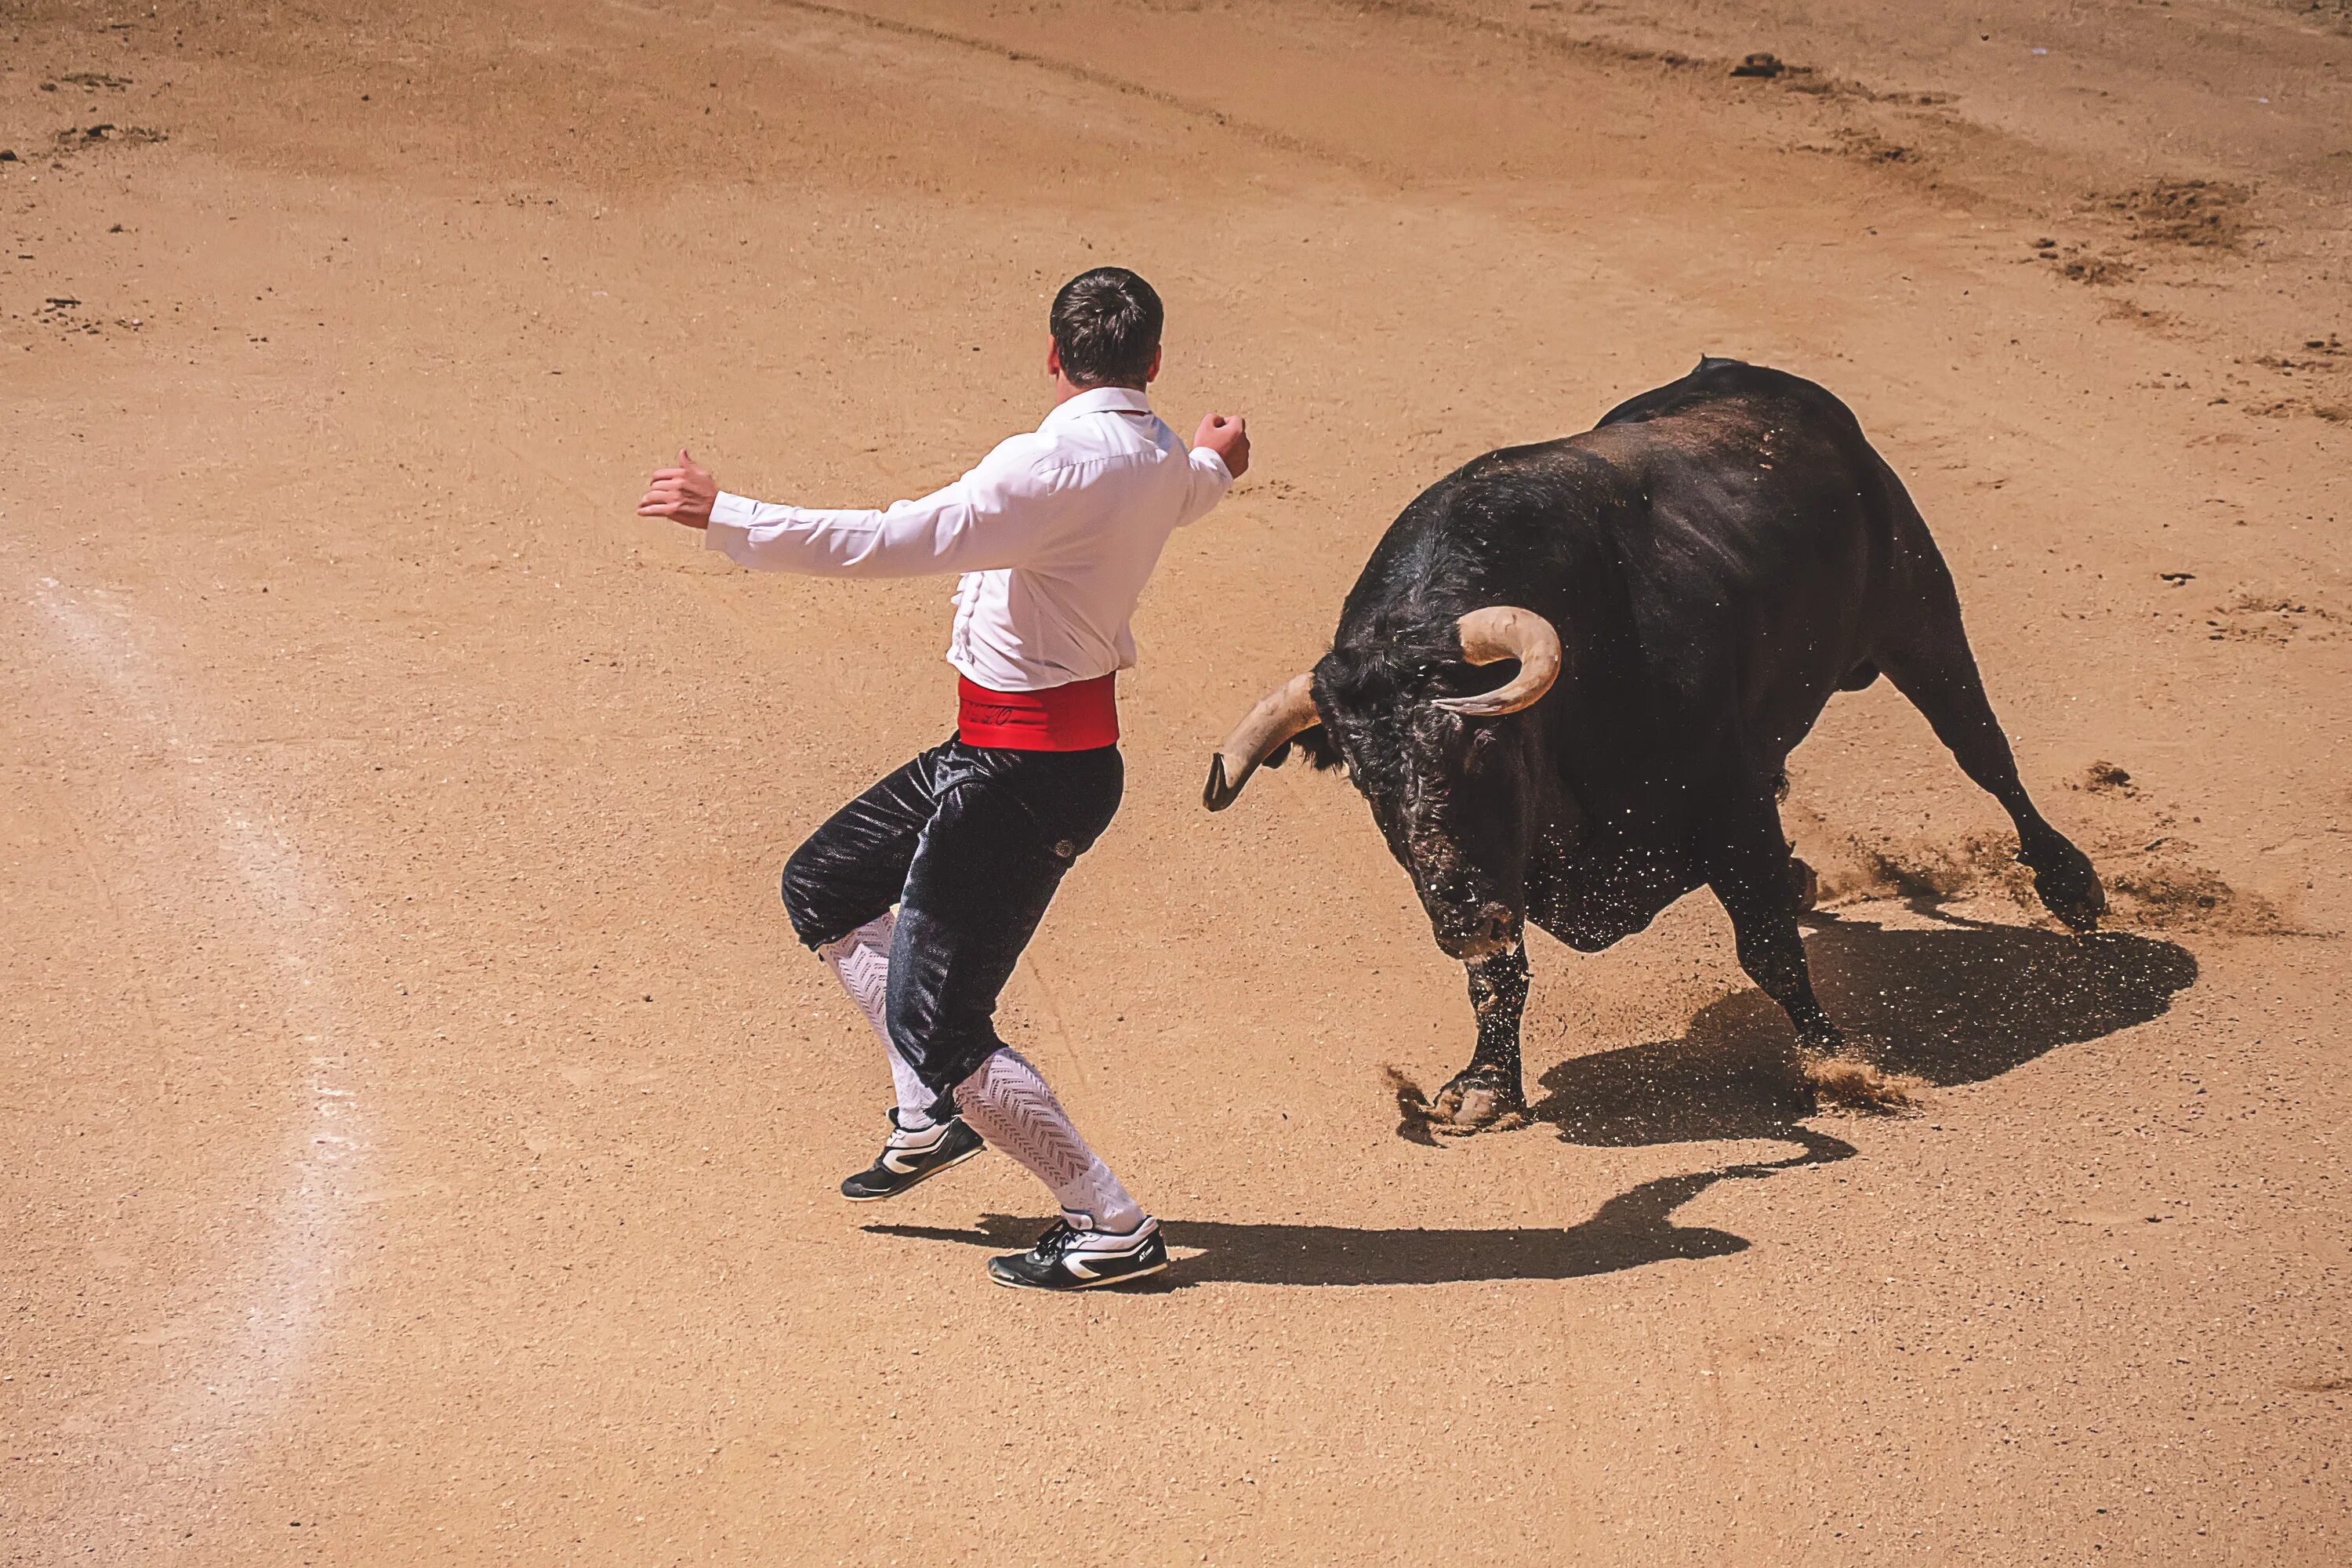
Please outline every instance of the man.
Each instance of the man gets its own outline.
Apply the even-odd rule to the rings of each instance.
[[[656,473],[637,511],[707,530],[707,544],[745,566],[842,577],[961,574],[947,657],[961,677],[958,733],[882,780],[830,818],[789,859],[782,894],[796,935],[824,961],[871,1023],[888,1055],[898,1100],[877,1163],[841,1184],[851,1200],[888,1198],[994,1144],[1036,1174],[1055,1195],[1063,1215],[1028,1252],[992,1259],[990,1274],[1002,1285],[1074,1290],[1155,1274],[1168,1264],[1159,1228],[1075,1129],[1046,1082],[993,1031],[996,1000],[1065,873],[1110,824],[1122,793],[1114,679],[1137,660],[1129,621],[1171,532],[1205,515],[1248,465],[1244,421],[1211,414],[1188,451],[1150,411],[1144,390],[1160,371],[1162,303],[1141,277],[1108,267],[1070,279],[1053,300],[1046,365],[1056,404],[1035,432],[1011,437],[955,484],[882,511],[803,510],[723,493],[688,454]]]

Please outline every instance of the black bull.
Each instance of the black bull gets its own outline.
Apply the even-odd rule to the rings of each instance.
[[[1330,653],[1258,706],[1213,762],[1205,804],[1223,810],[1260,762],[1276,765],[1295,745],[1320,767],[1345,766],[1421,897],[1441,948],[1465,963],[1478,1029],[1475,1057],[1434,1102],[1440,1122],[1468,1131],[1523,1108],[1518,1027],[1528,989],[1525,920],[1583,952],[1609,947],[1701,884],[1713,889],[1732,921],[1741,966],[1791,1017],[1805,1052],[1835,1055],[1843,1041],[1812,993],[1798,923],[1803,876],[1781,831],[1777,803],[1785,762],[1836,690],[1862,689],[1883,673],[1920,710],[1967,774],[2009,811],[2042,902],[2074,930],[2095,927],[2105,900],[2091,862],[2032,805],[1982,688],[1951,576],[1909,496],[1841,401],[1810,381],[1733,361],[1708,359],[1688,376],[1620,405],[1582,436],[1486,454],[1430,487],[1391,526],[1346,600]]]

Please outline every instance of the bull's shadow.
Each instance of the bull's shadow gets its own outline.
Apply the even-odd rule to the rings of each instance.
[[[1797,1155],[1653,1179],[1605,1201],[1589,1220],[1566,1228],[1447,1229],[1163,1220],[1163,1235],[1181,1258],[1172,1271],[1130,1288],[1147,1291],[1219,1282],[1298,1286],[1424,1285],[1483,1280],[1578,1279],[1667,1261],[1732,1256],[1751,1243],[1720,1228],[1676,1225],[1674,1213],[1717,1182],[1756,1180],[1854,1156],[1855,1147],[1802,1121],[1814,1112],[1796,1073],[1793,1034],[1780,1008],[1752,990],[1702,1008],[1683,1037],[1570,1059],[1544,1074],[1533,1116],[1577,1144],[1613,1146],[1723,1140],[1776,1140],[1797,1145]],[[1856,1044],[1881,1067],[1945,1087],[1990,1079],[2066,1044],[2087,1040],[2159,1016],[2198,973],[2194,957],[2175,944],[2119,932],[2078,938],[2039,930],[1985,925],[1942,915],[1934,931],[1892,930],[1862,921],[1817,916],[1808,945],[1817,991]],[[1009,1250],[1027,1246],[1043,1222],[992,1213],[970,1228],[875,1224],[869,1233]],[[1430,1141],[1411,1109],[1420,1091],[1400,1083],[1401,1135]]]
[[[2161,1016],[2199,973],[2195,957],[2177,944],[2119,931],[2079,936],[1937,915],[1933,930],[1890,929],[1864,920],[1815,916],[1806,947],[1816,990],[1857,1051],[1883,1068],[1948,1088],[1994,1078],[2064,1045],[2092,1040]],[[1793,1032],[1781,1010],[1758,991],[1748,989],[1700,1010],[1684,1037],[1574,1058],[1543,1073],[1532,1117],[1557,1128],[1567,1142],[1601,1147],[1791,1135],[1789,1129],[1812,1110],[1795,1068]]]

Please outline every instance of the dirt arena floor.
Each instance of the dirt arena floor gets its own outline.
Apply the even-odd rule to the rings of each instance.
[[[0,1],[0,1558],[13,1563],[2341,1563],[2352,1537],[2347,931],[2352,931],[2352,16],[2342,0],[1520,3],[1516,0],[221,4]],[[1719,908],[1700,895],[1598,958],[1535,940],[1528,1129],[1433,1142],[1398,1108],[1468,1058],[1463,985],[1347,784],[1286,769],[1216,818],[1197,799],[1207,752],[1252,700],[1318,655],[1369,546],[1418,489],[1488,447],[1569,433],[1706,352],[1812,374],[1848,399],[1937,531],[2031,788],[2108,879],[2111,929],[2077,942],[2020,900],[2005,824],[1885,684],[1838,700],[1792,764],[1791,832],[1828,884],[1810,944],[1825,998],[1881,1063],[1934,1085],[1914,1117],[1811,1116],[1791,1089],[1789,1029],[1739,973]],[[887,1081],[863,1025],[790,938],[773,891],[783,856],[837,802],[951,725],[944,581],[840,585],[743,574],[631,510],[647,469],[689,441],[732,489],[842,504],[919,492],[1042,412],[1045,304],[1065,276],[1114,259],[1151,277],[1171,305],[1164,412],[1246,411],[1257,463],[1211,523],[1178,537],[1140,613],[1123,819],[1066,886],[1009,998],[1007,1027],[1151,1207],[1180,1258],[1160,1289],[1062,1300],[992,1289],[984,1249],[1029,1238],[1051,1200],[995,1155],[877,1212],[834,1193],[875,1147]]]

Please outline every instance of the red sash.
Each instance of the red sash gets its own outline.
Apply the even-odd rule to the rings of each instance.
[[[957,734],[965,744],[985,748],[1052,752],[1087,751],[1115,744],[1118,738],[1114,674],[1041,690],[1001,693],[959,676],[960,712]]]

